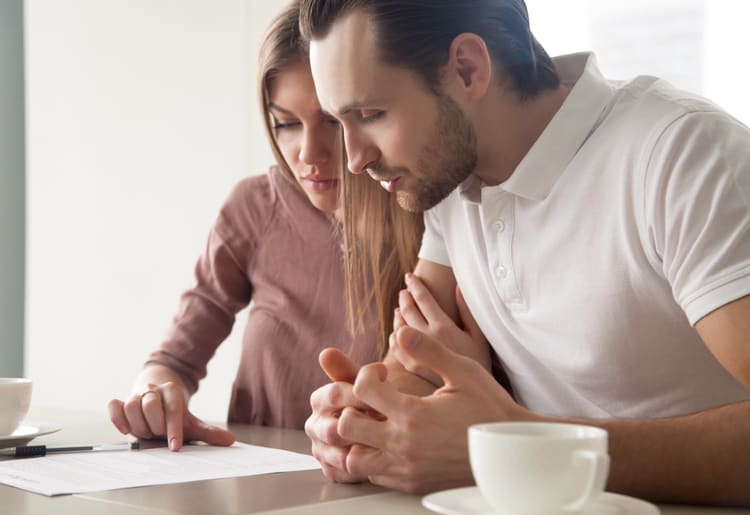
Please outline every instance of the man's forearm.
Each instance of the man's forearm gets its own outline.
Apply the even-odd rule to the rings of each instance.
[[[579,421],[604,427],[609,433],[609,447],[612,463],[608,485],[608,490],[664,503],[683,503],[750,506],[750,401],[729,405],[686,416],[664,419],[639,420]]]
[[[573,422],[596,425],[609,431],[609,451],[612,461],[607,490],[663,503],[750,506],[750,400],[684,416],[660,419],[584,420],[569,420]],[[385,362],[389,372],[389,380],[402,392],[421,396],[428,395],[435,390],[435,386],[406,370],[397,360],[386,357]]]

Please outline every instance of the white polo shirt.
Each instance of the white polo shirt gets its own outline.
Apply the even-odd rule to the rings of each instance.
[[[750,391],[733,378],[709,352],[692,325],[707,313],[750,293],[750,130],[714,105],[652,77],[640,77],[628,83],[609,83],[602,77],[592,54],[577,54],[554,59],[565,83],[576,83],[566,101],[509,179],[496,187],[485,186],[473,175],[426,215],[426,230],[419,258],[452,267],[469,307],[504,364],[520,403],[540,414],[589,417],[658,417],[689,413],[750,398]]]

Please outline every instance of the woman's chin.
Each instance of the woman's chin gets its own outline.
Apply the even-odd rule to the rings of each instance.
[[[338,193],[335,189],[334,191],[325,193],[326,194],[307,192],[307,195],[312,205],[319,210],[326,213],[334,213],[338,206]]]

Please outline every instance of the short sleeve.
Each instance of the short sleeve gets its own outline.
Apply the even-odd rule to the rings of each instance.
[[[419,253],[419,258],[449,267],[452,267],[451,262],[444,238],[441,229],[439,213],[437,207],[425,212],[424,216],[425,228],[421,247]]]
[[[691,324],[724,305],[750,293],[750,130],[723,112],[693,112],[683,115],[668,126],[657,141],[650,159],[644,190],[644,205],[650,238],[662,263],[664,275],[671,285],[674,297],[686,314]]]

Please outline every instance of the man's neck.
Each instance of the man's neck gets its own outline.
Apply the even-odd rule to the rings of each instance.
[[[498,90],[496,95],[487,98],[487,102],[478,116],[476,125],[478,142],[478,165],[474,173],[486,184],[491,185],[500,184],[509,178],[563,104],[571,89],[571,85],[561,85],[558,89],[545,91],[532,100],[521,102],[517,92]]]

